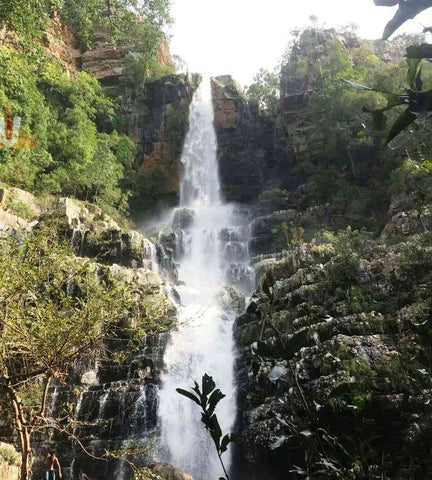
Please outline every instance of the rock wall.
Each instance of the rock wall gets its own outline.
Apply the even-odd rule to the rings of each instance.
[[[97,78],[108,94],[121,99],[121,120],[120,131],[130,137],[137,144],[136,171],[163,172],[167,179],[166,195],[172,203],[176,203],[181,171],[180,156],[188,125],[189,108],[196,85],[196,79],[186,75],[167,75],[158,80],[137,86],[129,77],[125,65],[125,58],[134,49],[129,45],[116,46],[108,42],[104,31],[97,31],[92,49],[81,54],[77,60],[79,68]],[[159,57],[159,66],[163,68],[173,64],[166,38],[161,41]]]
[[[165,172],[168,178],[168,190],[175,195],[178,193],[181,171],[180,159],[184,140],[188,127],[189,108],[196,85],[195,79],[186,75],[170,75],[139,88],[128,97],[123,104],[122,119],[122,130],[135,141],[138,147],[136,166],[139,171],[155,171],[159,170]]]
[[[272,162],[273,138],[273,125],[272,121],[260,113],[257,108],[249,105],[244,93],[232,77],[226,75],[212,78],[212,90],[218,146],[217,154],[222,188],[222,194],[225,200],[237,202],[250,202],[256,199],[262,190],[268,175],[268,170]]]
[[[383,213],[373,234],[367,233],[371,212],[356,217],[358,232],[349,229],[336,238],[322,232],[346,229],[354,219],[348,206],[339,204],[331,198],[327,203],[311,202],[309,180],[315,172],[311,159],[320,159],[326,139],[309,135],[315,120],[308,112],[309,96],[321,86],[319,77],[308,73],[297,75],[296,62],[327,62],[329,42],[338,40],[345,49],[356,48],[360,41],[353,35],[339,36],[333,29],[320,33],[311,45],[299,47],[283,71],[279,114],[275,126],[272,162],[256,197],[252,200],[249,250],[256,275],[258,288],[247,311],[236,320],[234,332],[239,354],[236,365],[239,409],[238,427],[241,437],[236,455],[236,478],[252,480],[275,480],[303,478],[307,475],[316,478],[420,479],[432,477],[432,464],[427,453],[432,445],[430,398],[431,393],[429,347],[430,302],[424,292],[430,289],[430,239],[431,218],[417,191],[403,193],[391,198],[389,191],[382,190]],[[218,136],[234,145],[243,130],[238,127],[240,111],[248,119],[247,107],[231,93],[216,85]],[[352,184],[370,186],[379,176],[373,169],[376,152],[365,149],[357,160],[360,174]],[[371,50],[384,57],[389,53],[380,43],[370,43]],[[293,172],[301,161],[309,166],[301,177]],[[393,52],[388,61],[397,60]],[[353,180],[344,172],[347,183]]]
[[[113,95],[121,95],[127,83],[126,79],[127,75],[125,60],[126,55],[134,50],[132,45],[115,45],[110,42],[106,31],[100,29],[93,33],[94,38],[91,49],[79,55],[77,59],[77,63],[80,69],[90,74],[99,80],[107,92]],[[163,68],[173,64],[166,36],[161,41],[158,59],[159,66]]]

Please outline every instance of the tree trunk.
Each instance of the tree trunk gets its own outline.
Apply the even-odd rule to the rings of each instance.
[[[20,480],[29,480],[31,472],[30,464],[31,456],[31,434],[32,428],[26,420],[25,417],[22,403],[16,391],[12,386],[8,386],[7,388],[13,408],[15,426],[18,433],[21,455]]]
[[[29,480],[31,472],[30,461],[30,454],[31,450],[30,435],[26,427],[23,436],[20,435],[21,451],[21,461],[20,480]]]

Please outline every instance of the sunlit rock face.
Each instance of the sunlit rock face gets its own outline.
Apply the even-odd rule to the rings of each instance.
[[[100,28],[93,33],[94,37],[92,47],[88,50],[80,54],[77,58],[77,63],[80,69],[90,74],[99,80],[109,94],[118,94],[127,84],[127,72],[125,59],[129,52],[133,51],[133,45],[114,45],[109,39],[108,32]],[[160,43],[158,58],[158,63],[161,68],[172,65],[173,61],[170,54],[167,40],[164,36]]]

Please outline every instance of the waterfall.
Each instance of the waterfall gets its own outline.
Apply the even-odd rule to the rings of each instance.
[[[214,446],[200,419],[200,411],[196,404],[176,393],[177,387],[190,389],[195,379],[199,384],[204,373],[211,375],[226,397],[219,404],[216,412],[224,434],[231,432],[235,421],[235,397],[233,371],[234,354],[233,350],[232,327],[235,314],[222,299],[221,293],[227,280],[245,259],[245,251],[241,236],[235,233],[248,229],[239,224],[239,217],[233,205],[224,204],[220,197],[220,186],[216,156],[217,142],[213,123],[214,117],[210,85],[210,81],[203,80],[192,101],[190,112],[190,124],[182,155],[184,171],[180,192],[180,206],[175,213],[173,227],[179,234],[182,256],[178,259],[181,284],[178,288],[182,303],[178,306],[178,329],[172,333],[164,358],[165,368],[161,381],[159,414],[161,425],[161,441],[156,453],[159,460],[167,461],[193,475],[195,480],[215,480],[223,475]],[[228,452],[224,454],[224,462],[229,466],[230,457]],[[241,257],[234,263],[236,253]]]

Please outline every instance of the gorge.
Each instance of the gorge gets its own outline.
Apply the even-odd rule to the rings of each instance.
[[[416,111],[415,119],[385,146],[386,136],[414,103],[419,109],[432,83],[432,65],[403,57],[417,40],[407,36],[388,41],[363,40],[350,28],[325,28],[314,23],[296,32],[278,74],[262,73],[243,89],[230,74],[210,77],[177,72],[163,31],[165,2],[148,2],[138,16],[128,2],[96,2],[63,2],[58,12],[29,9],[30,26],[14,9],[0,10],[0,108],[5,110],[4,133],[21,119],[22,129],[16,148],[0,147],[0,480],[38,480],[46,474],[46,452],[56,450],[66,480],[76,480],[82,472],[92,480],[217,480],[225,476],[197,405],[177,393],[176,388],[190,389],[207,372],[225,395],[215,410],[223,433],[236,433],[236,440],[223,455],[230,480],[278,480],[312,478],[323,480],[423,480],[432,476],[432,342],[431,317],[432,259],[432,191],[431,140],[428,119]],[[37,148],[19,148],[24,140],[38,136]]]

